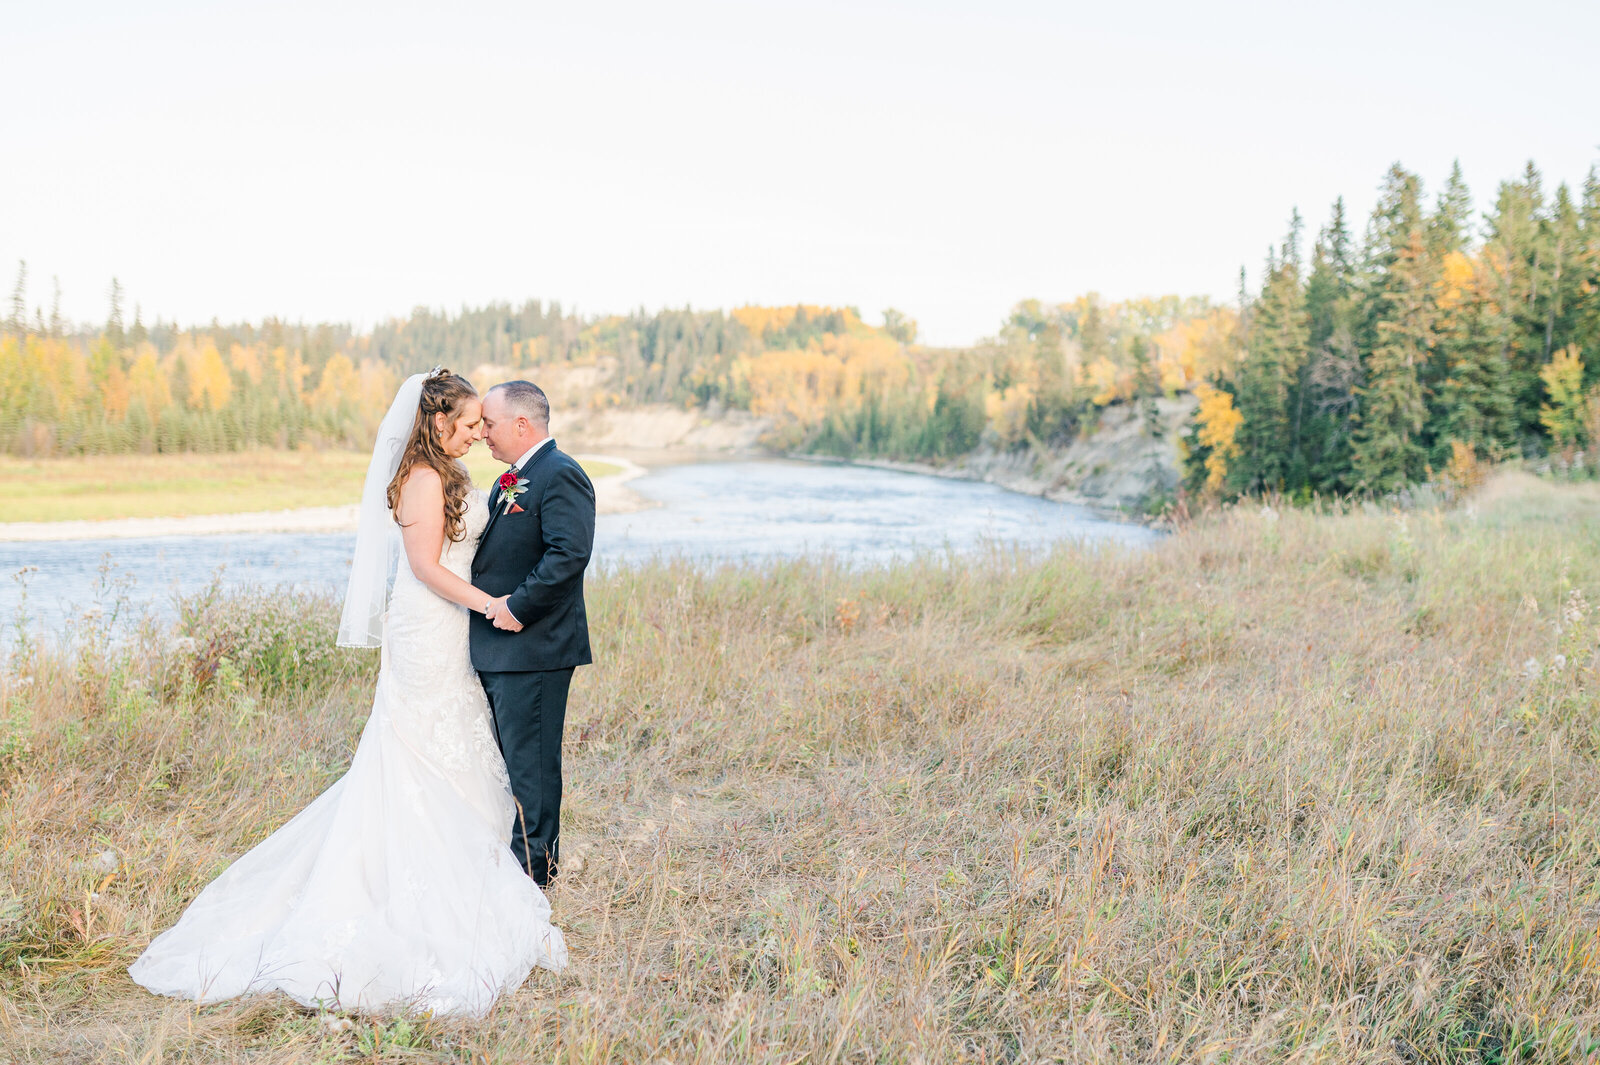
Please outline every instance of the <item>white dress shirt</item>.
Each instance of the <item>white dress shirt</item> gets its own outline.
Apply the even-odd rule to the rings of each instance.
[[[513,465],[518,470],[525,468],[527,464],[538,451],[547,445],[553,442],[553,438],[547,436],[523,454]]]

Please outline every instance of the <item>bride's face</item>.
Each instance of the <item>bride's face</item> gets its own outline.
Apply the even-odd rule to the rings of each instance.
[[[452,424],[446,424],[444,414],[435,415],[436,423],[441,433],[441,449],[454,458],[460,458],[466,455],[474,442],[483,438],[484,428],[481,402],[474,397],[465,401],[459,414]]]

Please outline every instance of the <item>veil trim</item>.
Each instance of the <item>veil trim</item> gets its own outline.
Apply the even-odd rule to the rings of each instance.
[[[409,376],[399,388],[389,410],[380,423],[361,498],[354,552],[337,637],[337,646],[369,648],[380,646],[393,582],[403,550],[399,527],[392,519],[387,500],[387,488],[398,470],[406,440],[414,424],[424,382],[438,369]]]

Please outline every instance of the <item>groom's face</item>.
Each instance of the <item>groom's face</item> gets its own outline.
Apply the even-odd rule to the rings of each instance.
[[[508,464],[514,462],[539,439],[526,417],[517,415],[506,404],[501,394],[492,390],[483,400],[484,437],[494,458]]]

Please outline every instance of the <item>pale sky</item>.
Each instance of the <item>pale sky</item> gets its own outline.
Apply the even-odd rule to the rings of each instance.
[[[60,276],[68,316],[102,321],[113,274],[149,319],[351,321],[361,328],[421,304],[445,308],[538,297],[590,312],[799,302],[858,306],[872,323],[890,305],[919,320],[925,341],[957,345],[994,332],[1013,303],[1028,296],[1056,302],[1093,289],[1111,298],[1171,292],[1232,298],[1241,264],[1254,276],[1297,205],[1312,236],[1339,193],[1362,219],[1387,166],[1396,159],[1422,174],[1432,194],[1458,157],[1480,207],[1532,157],[1549,182],[1579,183],[1600,157],[1600,107],[1592,60],[1600,12],[1597,2],[1098,3],[954,2],[609,3],[59,2],[0,0],[0,289],[9,294],[18,258],[29,261],[30,302],[49,306],[52,274]]]

